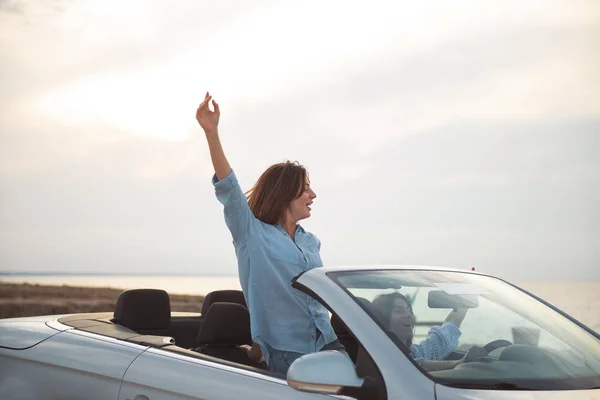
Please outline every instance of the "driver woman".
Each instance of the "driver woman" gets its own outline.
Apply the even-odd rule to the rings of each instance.
[[[467,309],[455,309],[448,316],[442,326],[430,328],[426,339],[417,344],[413,344],[415,315],[407,298],[399,292],[378,295],[373,301],[372,305],[373,309],[389,332],[393,334],[408,348],[413,359],[426,371],[433,371],[451,369],[465,362],[476,361],[488,354],[485,350],[476,346],[469,349],[464,357],[458,360],[444,360],[450,353],[456,349],[461,332],[459,328],[466,314]]]

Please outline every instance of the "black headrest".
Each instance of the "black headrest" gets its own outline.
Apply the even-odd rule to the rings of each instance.
[[[239,304],[223,302],[216,302],[211,305],[205,315],[197,337],[197,343],[201,345],[238,345],[251,343],[250,318],[249,312],[247,308]]]
[[[203,302],[201,312],[202,315],[205,315],[212,304],[218,302],[223,302],[234,303],[242,305],[245,307],[247,307],[245,299],[242,291],[238,290],[220,290],[208,293]]]
[[[133,330],[144,329],[169,329],[171,320],[170,309],[170,301],[167,291],[156,289],[132,289],[123,292],[118,296],[113,322],[127,327]]]
[[[367,299],[362,297],[356,296],[355,299],[364,307],[368,309],[370,309],[372,303],[368,300]]]

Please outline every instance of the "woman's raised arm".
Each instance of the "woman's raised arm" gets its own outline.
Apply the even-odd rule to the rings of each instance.
[[[218,126],[220,115],[219,105],[213,100],[211,95],[207,92],[203,101],[199,106],[196,113],[196,118],[201,127],[203,128],[208,144],[212,162],[217,179],[221,180],[228,176],[231,171],[231,167],[226,157],[220,141],[218,130]],[[215,111],[211,111],[209,107],[211,100]]]

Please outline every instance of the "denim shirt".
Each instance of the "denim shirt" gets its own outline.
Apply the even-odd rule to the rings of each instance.
[[[241,189],[233,170],[229,175],[220,181],[214,175],[212,180],[215,188],[217,199],[223,204],[225,221],[232,235],[238,263],[238,270],[240,282],[250,313],[252,340],[260,346],[266,361],[269,362],[268,346],[281,351],[290,351],[305,354],[317,351],[337,338],[331,326],[327,309],[311,297],[291,286],[291,279],[303,272],[323,265],[320,256],[320,242],[316,236],[297,225],[294,242],[280,225],[270,225],[255,218]]]
[[[461,335],[461,331],[454,323],[448,322],[439,327],[432,327],[428,333],[428,337],[418,344],[413,344],[410,349],[412,357],[420,364],[423,360],[442,360],[456,348],[458,344],[458,339]]]

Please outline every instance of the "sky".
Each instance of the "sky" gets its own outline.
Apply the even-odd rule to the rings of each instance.
[[[171,274],[236,274],[236,258],[211,182],[212,168],[204,136],[195,119],[195,110],[208,90],[221,105],[220,136],[228,157],[244,189],[249,189],[265,168],[279,161],[297,160],[307,167],[316,196],[311,218],[300,223],[321,238],[324,265],[414,264],[469,268],[517,281],[600,281],[600,7],[596,1],[563,0],[445,1],[287,1],[113,0],[0,0],[0,272],[85,272]]]

